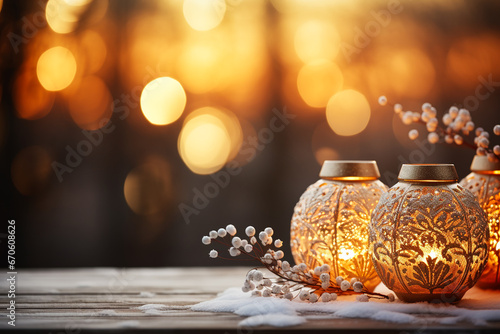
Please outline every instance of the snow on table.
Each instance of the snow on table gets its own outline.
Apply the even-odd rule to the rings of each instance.
[[[240,326],[258,326],[265,325],[281,327],[288,326],[293,326],[306,323],[308,319],[326,319],[345,318],[368,319],[400,324],[444,324],[449,325],[467,322],[473,325],[482,326],[489,326],[489,322],[500,322],[500,291],[485,291],[477,289],[472,289],[461,302],[454,304],[431,304],[426,302],[416,303],[405,303],[397,300],[393,302],[372,299],[368,302],[360,302],[353,300],[353,296],[340,297],[335,301],[325,303],[321,302],[311,303],[295,299],[291,301],[272,297],[251,297],[249,293],[243,293],[240,288],[229,288],[220,294],[214,299],[197,304],[192,307],[192,311],[215,312],[229,312],[248,317],[240,322]]]

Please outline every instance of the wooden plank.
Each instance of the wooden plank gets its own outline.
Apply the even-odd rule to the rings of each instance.
[[[241,285],[248,268],[170,268],[148,269],[124,269],[102,268],[59,270],[20,270],[18,274],[16,302],[17,328],[43,333],[78,333],[82,331],[115,331],[133,333],[172,331],[197,332],[209,331],[226,333],[241,332],[249,330],[237,326],[243,318],[234,314],[203,312],[192,312],[188,306],[211,298],[228,287]],[[459,323],[455,325],[444,325],[432,324],[428,321],[438,316],[418,315],[423,321],[419,324],[397,324],[365,319],[356,319],[334,318],[329,314],[311,313],[306,315],[309,319],[308,323],[292,328],[286,328],[286,331],[303,332],[317,331],[352,332],[368,330],[372,332],[431,331],[456,331],[480,333],[484,331],[500,330],[500,323],[489,323],[485,326],[474,326],[469,323]],[[9,300],[6,295],[0,295],[0,324],[0,329],[13,329],[6,324],[6,307]],[[165,305],[164,309],[145,312],[136,308],[146,304],[160,304]],[[252,332],[275,332],[281,329],[267,327],[251,328]],[[4,290],[7,286],[1,276],[0,289]]]
[[[215,267],[213,268],[164,268],[124,269],[102,268],[83,268],[67,270],[54,269],[48,270],[18,270],[16,286],[19,291],[26,294],[38,294],[43,293],[48,294],[71,293],[95,293],[110,294],[150,292],[157,293],[165,292],[181,294],[216,293],[222,291],[228,286],[242,286],[246,272],[251,268],[233,267]],[[7,289],[7,282],[1,274],[0,278],[0,291]]]
[[[111,304],[123,307],[148,304],[161,304],[180,305],[195,304],[215,297],[215,294],[194,294],[156,295],[152,297],[143,297],[136,295],[94,295],[90,294],[84,295],[69,295],[61,294],[39,295],[23,295],[16,295],[16,304],[18,308],[29,308],[30,305],[41,307],[44,305],[56,307],[71,307],[71,305],[90,305]],[[5,296],[0,297],[0,309],[7,306],[9,299]]]

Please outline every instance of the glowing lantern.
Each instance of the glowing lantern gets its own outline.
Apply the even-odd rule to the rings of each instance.
[[[399,299],[408,302],[428,301],[433,302],[454,302],[460,300],[463,296],[478,280],[487,262],[489,233],[486,215],[476,200],[474,195],[457,183],[458,178],[453,164],[441,164],[439,165],[402,165],[399,176],[399,182],[383,195],[373,212],[369,230],[373,264],[379,276],[387,287],[395,292]]]
[[[370,259],[368,239],[368,225],[371,213],[378,201],[382,193],[387,192],[387,187],[377,179],[380,175],[375,161],[325,161],[320,172],[320,180],[308,187],[295,207],[291,225],[291,249],[296,263],[306,263],[310,269],[323,264],[330,264],[330,274],[334,279],[338,276],[348,279],[357,278],[369,289],[374,288],[380,281],[376,274]]]
[[[479,287],[488,288],[500,288],[500,220],[500,162],[490,162],[487,156],[475,156],[471,166],[471,173],[459,183],[464,187],[471,191],[477,198],[480,204],[486,213],[488,218],[490,231],[489,250],[488,262],[482,275],[477,284]]]

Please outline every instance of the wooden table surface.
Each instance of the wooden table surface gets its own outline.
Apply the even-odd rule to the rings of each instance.
[[[190,310],[190,305],[213,298],[228,287],[240,287],[248,269],[238,267],[224,268],[212,267],[206,268],[117,269],[108,268],[57,269],[49,270],[19,270],[17,274],[15,303],[16,307],[16,332],[64,334],[95,333],[167,333],[175,332],[194,333],[198,332],[219,333],[308,332],[324,332],[417,333],[436,332],[487,333],[500,333],[500,322],[490,323],[484,326],[476,326],[466,323],[454,325],[434,325],[396,324],[372,320],[343,318],[310,320],[306,323],[295,327],[285,328],[260,327],[256,328],[242,328],[237,325],[243,318],[234,314],[226,313],[194,312]],[[0,274],[0,331],[12,330],[13,326],[8,326],[7,309],[10,300],[7,296],[8,287],[6,274]],[[136,308],[146,304],[165,304],[165,309],[159,314],[147,314]]]

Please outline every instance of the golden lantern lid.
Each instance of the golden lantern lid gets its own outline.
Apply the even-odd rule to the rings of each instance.
[[[400,170],[398,178],[401,181],[408,182],[431,183],[454,183],[458,181],[458,175],[455,168],[454,164],[403,164]]]
[[[493,162],[489,160],[487,156],[483,156],[475,155],[474,157],[470,168],[472,172],[475,172],[485,174],[500,174],[500,161],[497,161],[499,160]]]
[[[380,175],[376,161],[354,160],[326,160],[323,164],[319,175],[321,179],[347,181],[361,181],[374,180],[378,179]]]

